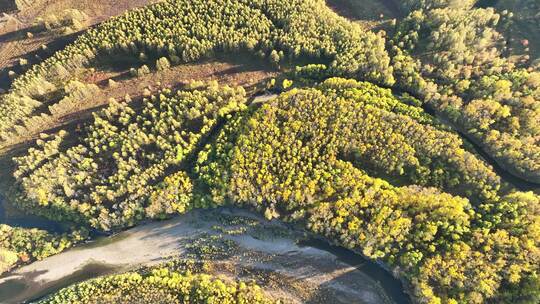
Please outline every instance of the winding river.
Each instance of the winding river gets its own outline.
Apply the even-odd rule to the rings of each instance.
[[[234,249],[225,257],[211,259],[213,274],[225,278],[249,280],[265,275],[273,284],[264,284],[266,292],[289,303],[326,303],[409,304],[409,298],[403,291],[401,283],[381,267],[349,251],[326,245],[322,242],[311,240],[302,242],[303,234],[277,221],[269,222],[254,213],[234,208],[221,208],[212,210],[196,210],[167,221],[148,223],[106,238],[82,245],[59,254],[20,268],[0,278],[0,303],[10,303],[31,302],[70,284],[109,273],[129,270],[142,265],[154,265],[174,257],[184,257],[190,253],[190,243],[213,234],[234,242]],[[225,217],[238,217],[252,220],[251,224],[244,226],[218,220]],[[245,226],[245,232],[227,234],[222,231],[236,231]]]
[[[155,265],[173,258],[181,258],[190,253],[190,243],[207,235],[215,235],[234,242],[237,248],[227,256],[212,261],[214,274],[224,278],[249,280],[268,272],[275,274],[275,282],[269,287],[264,287],[269,294],[286,299],[289,303],[329,303],[410,304],[409,296],[404,293],[402,284],[381,266],[345,249],[314,239],[302,240],[302,234],[277,222],[269,222],[254,213],[234,208],[222,208],[215,210],[196,210],[170,220],[144,224],[110,237],[101,237],[92,242],[81,245],[56,255],[19,268],[0,277],[0,303],[11,303],[32,302],[71,284],[104,275],[134,269],[143,265]],[[2,196],[0,196],[0,224],[31,228],[38,228],[53,232],[66,232],[66,225],[39,217],[4,209]],[[280,229],[288,232],[284,235],[262,235],[259,230],[248,228],[244,234],[224,234],[215,226],[234,229],[239,227],[215,220],[219,215],[247,217],[258,221],[257,227],[264,227],[265,232]],[[508,172],[474,142],[468,141],[477,153],[491,165],[502,179],[521,190],[537,190],[540,185],[528,182]],[[254,98],[253,104],[266,102],[277,95],[269,94]],[[400,11],[393,0],[383,0],[385,4],[395,12]],[[478,2],[488,6],[495,1],[487,0]],[[467,139],[466,135],[459,132],[461,137]]]
[[[286,228],[290,232],[287,237],[261,237],[259,233],[224,236],[238,244],[237,252],[224,260],[214,261],[216,269],[238,269],[233,273],[223,270],[216,275],[239,279],[256,279],[239,273],[270,272],[279,278],[279,286],[267,291],[292,303],[326,303],[330,300],[335,303],[410,304],[409,296],[404,293],[402,284],[381,266],[345,249],[329,245],[319,240],[304,240],[300,232]],[[167,221],[147,223],[110,237],[98,237],[95,241],[81,245],[56,255],[19,268],[0,277],[0,303],[25,303],[34,301],[71,284],[103,275],[125,271],[145,265],[154,265],[172,258],[185,256],[188,245],[203,235],[219,233],[212,228],[217,225],[228,226],[213,219],[220,218],[214,212],[253,218],[271,232],[274,226],[285,227],[279,223],[270,223],[257,215],[244,210],[223,208],[218,210],[206,210],[194,211]],[[3,205],[3,197],[0,196],[0,223],[29,228],[38,228],[53,232],[66,232],[66,226],[40,217],[24,214],[10,208],[8,212]],[[277,96],[272,94],[255,97],[252,103],[263,103]]]

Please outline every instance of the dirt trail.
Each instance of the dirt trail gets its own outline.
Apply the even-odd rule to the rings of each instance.
[[[237,209],[224,208],[215,210],[195,211],[168,221],[149,223],[121,233],[111,238],[105,238],[94,243],[86,244],[21,268],[0,279],[0,303],[17,303],[40,296],[46,291],[52,291],[78,281],[106,273],[128,270],[143,265],[153,265],[174,257],[186,257],[193,249],[190,245],[212,236],[219,236],[218,240],[232,240],[235,245],[222,258],[211,257],[213,274],[228,279],[254,279],[262,283],[268,293],[276,297],[285,299],[287,303],[402,303],[391,299],[381,285],[373,279],[359,267],[342,262],[334,254],[309,246],[299,246],[296,241],[299,233],[293,231],[279,223],[270,223],[251,213]],[[1,294],[8,294],[10,298],[2,298]],[[244,224],[238,224],[238,219],[243,220]],[[81,277],[84,272],[92,274]]]

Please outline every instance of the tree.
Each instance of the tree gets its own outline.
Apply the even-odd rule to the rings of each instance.
[[[156,67],[158,71],[162,71],[166,70],[170,68],[170,64],[166,57],[162,57],[156,61]]]

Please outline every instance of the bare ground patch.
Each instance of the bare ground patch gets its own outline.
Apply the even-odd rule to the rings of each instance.
[[[171,259],[190,259],[206,264],[204,271],[224,279],[254,280],[269,294],[277,298],[285,299],[285,303],[354,303],[377,304],[395,303],[381,288],[380,283],[370,277],[361,269],[343,262],[331,253],[313,247],[297,245],[297,238],[304,234],[275,221],[269,222],[254,214],[243,210],[231,208],[221,208],[216,210],[196,210],[168,221],[149,223],[121,233],[111,243],[106,239],[94,244],[83,245],[18,269],[0,279],[0,290],[10,287],[8,283],[17,280],[26,286],[12,296],[14,302],[34,297],[53,287],[60,282],[60,288],[73,282],[63,280],[89,265],[107,265],[106,271],[112,268],[122,271],[135,269],[143,265],[155,265]],[[198,251],[203,254],[190,255],[190,247],[198,240],[209,235],[217,241],[228,241],[235,244],[229,248],[225,248],[222,257],[214,258],[215,249],[202,248]],[[288,233],[270,234],[263,238],[253,232],[254,228],[260,226],[267,231],[281,231],[285,229]],[[240,233],[235,232],[242,227],[247,228]],[[211,246],[208,242],[198,246]],[[206,252],[212,253],[209,260]]]
[[[18,66],[18,60],[22,58],[28,61],[30,65],[39,62],[75,39],[81,33],[61,33],[57,31],[46,31],[34,33],[31,37],[27,36],[27,32],[32,32],[33,23],[37,18],[58,14],[67,9],[75,9],[85,13],[89,18],[84,27],[79,30],[84,30],[113,16],[119,15],[127,10],[146,5],[158,0],[47,0],[45,1],[37,1],[37,4],[12,14],[7,14],[0,18],[0,89],[7,90],[11,82],[8,73],[11,69],[19,74],[27,68]],[[44,53],[41,49],[42,44],[48,46],[49,51]]]
[[[132,102],[141,101],[144,89],[149,90],[152,94],[163,88],[176,88],[195,80],[208,81],[215,80],[223,84],[242,86],[247,90],[248,94],[253,93],[258,90],[258,85],[268,79],[276,76],[278,72],[266,66],[249,62],[242,63],[219,60],[209,60],[199,63],[185,64],[172,67],[164,71],[154,71],[149,74],[138,77],[130,77],[128,71],[110,71],[98,70],[84,75],[84,82],[97,84],[101,90],[98,94],[87,100],[79,100],[73,110],[63,114],[55,115],[49,115],[42,125],[21,136],[14,137],[0,152],[4,153],[34,140],[39,134],[44,132],[48,133],[67,126],[75,127],[79,123],[91,118],[92,113],[106,106],[112,98],[118,101],[124,100],[124,96],[128,95],[132,98]],[[110,79],[115,81],[114,88],[108,85]]]
[[[371,29],[379,27],[384,23],[392,19],[401,17],[402,15],[397,1],[393,0],[326,0],[327,5],[335,12],[339,15],[363,25],[367,29]]]

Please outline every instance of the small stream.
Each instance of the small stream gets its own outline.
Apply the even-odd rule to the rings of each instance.
[[[540,183],[531,182],[514,174],[508,170],[492,157],[479,145],[471,140],[465,133],[458,130],[452,125],[445,122],[445,124],[450,126],[455,131],[459,134],[462,139],[471,145],[474,149],[487,163],[493,167],[495,172],[500,176],[502,181],[506,182],[521,191],[534,191],[538,193],[540,192]],[[398,0],[378,0],[385,6],[395,14],[401,18],[404,16]],[[420,100],[424,100],[414,93],[400,88],[387,86],[381,84],[377,84],[383,88],[389,89],[396,95],[400,95],[406,93]],[[480,8],[484,8],[495,7],[501,0],[480,0],[476,2],[475,7]],[[425,112],[435,117],[438,117],[432,108],[430,108],[426,103],[422,107]],[[329,0],[329,2],[335,5],[339,4],[343,6],[351,0]],[[343,17],[350,19],[350,16],[343,15]]]
[[[521,191],[540,191],[540,184],[529,181],[515,175],[505,168],[493,157],[482,148],[479,144],[475,142],[464,132],[456,126],[437,114],[435,110],[427,103],[423,103],[421,106],[424,112],[438,119],[440,122],[449,127],[467,144],[475,150],[470,152],[476,152],[488,165],[492,166],[494,172],[502,179],[500,180],[507,183]],[[391,90],[395,96],[399,96],[405,93],[418,99],[419,100],[423,100],[412,92],[402,89],[379,85],[381,87]]]
[[[472,140],[468,140],[468,136],[460,131],[454,129],[460,136],[460,137],[474,148],[475,152],[481,156],[487,164],[491,165],[496,174],[500,177],[502,181],[510,184],[520,191],[535,191],[540,189],[540,184],[534,183],[521,178],[511,173],[500,165],[497,161],[486,152],[484,151],[482,147]]]
[[[540,184],[528,181],[513,174],[503,167],[478,144],[470,139],[465,133],[459,130],[446,121],[442,120],[444,124],[451,127],[453,131],[459,135],[463,141],[473,148],[474,152],[482,157],[482,158],[488,165],[492,166],[496,174],[501,177],[501,180],[511,185],[521,191],[538,191],[540,188]],[[266,102],[280,95],[273,93],[267,93],[255,97],[252,104],[257,104]],[[426,104],[423,104],[422,109],[428,114],[436,118],[441,119],[430,106]],[[392,91],[394,95],[402,95],[404,92],[414,97],[414,94],[402,90],[386,87]]]
[[[318,239],[310,239],[299,243],[300,246],[306,246],[316,248],[333,254],[341,261],[358,269],[365,273],[371,278],[380,284],[381,287],[388,296],[397,304],[410,304],[412,303],[409,297],[405,294],[403,285],[387,271],[381,271],[382,266],[375,262],[367,259],[352,251],[343,247],[332,245],[325,241]]]
[[[453,124],[440,117],[429,105],[425,104],[422,107],[425,112],[438,119],[444,124],[452,129],[452,131],[456,132],[462,140],[472,148],[476,154],[480,155],[485,162],[492,167],[495,173],[500,177],[502,182],[506,182],[514,187],[518,190],[523,191],[536,191],[540,188],[540,184],[534,183],[517,176],[506,169],[493,157],[488,153],[484,149],[481,145],[477,143],[464,132],[460,130]]]
[[[0,224],[5,224],[16,227],[29,228],[36,228],[44,230],[51,232],[60,233],[66,232],[68,225],[47,219],[43,217],[27,214],[21,212],[17,210],[13,210],[7,211],[4,205],[5,198],[0,194]]]

